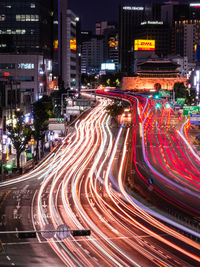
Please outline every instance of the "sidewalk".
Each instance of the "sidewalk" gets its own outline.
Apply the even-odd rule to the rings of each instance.
[[[30,170],[35,168],[43,162],[49,155],[51,153],[56,150],[59,146],[60,145],[59,143],[51,150],[53,151],[44,151],[43,157],[36,163],[35,163],[34,159],[31,159],[29,160],[25,163],[21,165],[22,171],[23,172],[15,171],[17,172],[9,171],[8,173],[4,173],[2,177],[2,174],[0,174],[0,181],[1,181],[17,177],[21,175],[22,174],[29,172]],[[7,160],[7,164],[12,164],[15,159],[15,155],[10,155],[9,160],[8,162]]]

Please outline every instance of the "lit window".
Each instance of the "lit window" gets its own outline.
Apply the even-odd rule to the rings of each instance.
[[[0,17],[0,21],[5,21],[6,17],[4,14],[1,14]]]
[[[35,8],[35,6],[36,8],[35,3],[31,3],[30,6],[30,8]]]
[[[31,20],[30,15],[26,15],[26,21],[30,21]]]

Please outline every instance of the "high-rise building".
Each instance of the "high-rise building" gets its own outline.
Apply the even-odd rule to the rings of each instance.
[[[115,71],[119,71],[119,38],[118,29],[116,28],[110,29],[112,28],[109,28],[104,30],[104,62],[111,62],[115,64]]]
[[[140,26],[137,27],[136,32],[136,39],[151,40],[155,40],[155,54],[159,56],[160,57],[165,57],[170,54],[170,29],[168,24],[163,23],[163,21],[144,21],[142,22],[141,22]]]
[[[100,70],[101,64],[102,63],[104,62],[104,37],[95,35],[96,36],[93,36],[86,41],[82,42],[81,49],[81,55],[82,53],[81,60],[81,73],[94,74],[98,74]]]
[[[79,20],[79,16],[78,18],[72,11],[68,9],[67,12],[67,51],[65,60],[66,60],[66,86],[75,89],[78,87],[79,81],[79,73],[78,54],[77,34],[77,24]]]
[[[1,37],[0,46],[0,52],[12,52],[21,53],[42,52],[46,56],[51,56],[53,47],[53,12],[55,1],[51,0],[36,0],[28,1],[20,0],[10,1],[4,0],[0,0],[0,33]]]
[[[104,35],[104,30],[107,29],[115,29],[116,27],[115,23],[110,22],[106,21],[102,21],[100,22],[96,22],[96,35]]]
[[[133,73],[134,69],[134,51],[133,49],[136,30],[139,25],[140,27],[140,23],[145,20],[145,10],[144,6],[140,5],[141,6],[127,6],[121,5],[119,8],[119,48],[120,68],[121,72],[128,73],[126,74],[131,75]]]
[[[136,39],[136,35],[141,24],[143,22],[161,21],[161,3],[155,1],[152,3],[148,3],[144,5],[137,4],[128,6],[121,5],[119,9],[119,52],[120,70],[128,75],[132,75],[134,71],[134,40]]]

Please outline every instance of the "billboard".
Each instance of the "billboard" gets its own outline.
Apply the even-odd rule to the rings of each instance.
[[[190,124],[193,125],[200,125],[200,115],[190,115]]]
[[[155,40],[145,40],[137,39],[136,41],[135,39],[134,46],[134,50],[137,51],[155,51]]]
[[[76,51],[76,39],[71,39],[70,42],[70,50],[72,50]]]
[[[58,50],[58,40],[54,40],[53,44],[55,52],[56,51]]]
[[[110,37],[108,43],[110,48],[111,47],[118,47],[118,41],[117,36],[115,37]]]
[[[101,67],[102,72],[103,70],[107,70],[114,71],[115,69],[115,63],[103,63],[102,62]]]

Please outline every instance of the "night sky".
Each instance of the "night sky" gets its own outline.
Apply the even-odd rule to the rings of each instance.
[[[75,14],[81,18],[82,29],[85,30],[93,30],[94,33],[95,26],[95,22],[98,21],[108,20],[111,21],[117,21],[118,17],[118,8],[119,4],[123,4],[132,5],[137,2],[138,7],[141,3],[153,2],[150,0],[142,0],[138,1],[124,0],[68,0],[68,8],[70,8]],[[164,0],[158,0],[156,1],[152,1],[155,2],[161,2]]]

